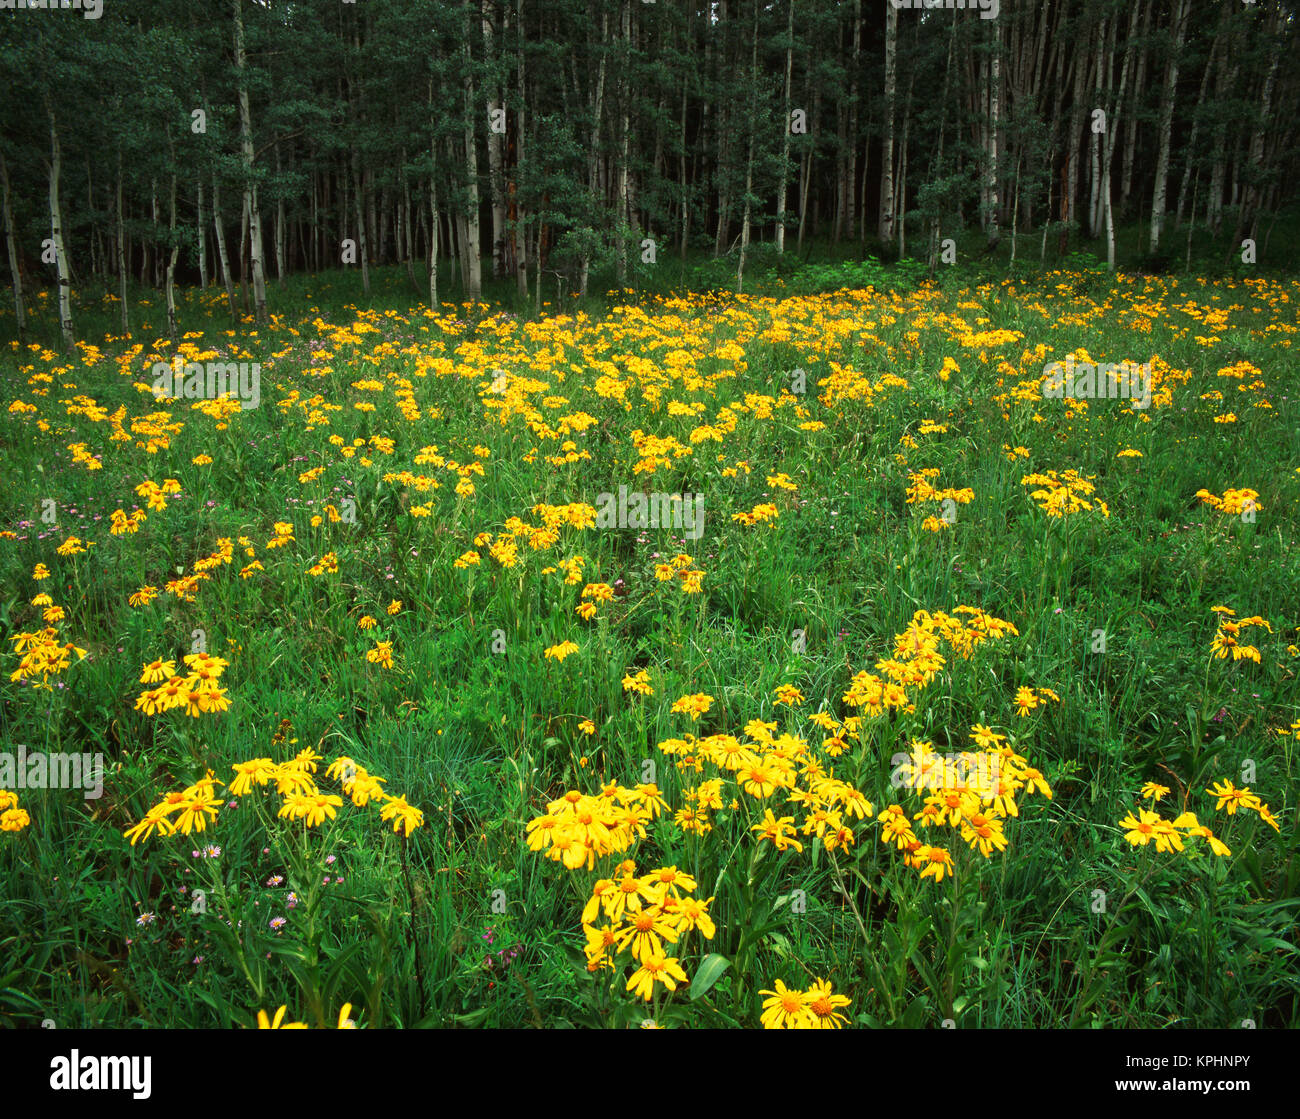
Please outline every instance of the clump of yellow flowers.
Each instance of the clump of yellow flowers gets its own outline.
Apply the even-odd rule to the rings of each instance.
[[[1262,627],[1272,634],[1272,628],[1269,622],[1260,616],[1236,619],[1235,612],[1227,607],[1219,605],[1211,608],[1213,612],[1220,616],[1217,631],[1210,648],[1217,659],[1231,659],[1235,662],[1243,659],[1250,660],[1257,664],[1261,663],[1261,655],[1259,649],[1252,645],[1243,644],[1238,640],[1244,630],[1253,627]]]
[[[780,731],[779,724],[751,718],[739,735],[719,732],[699,737],[689,733],[657,743],[683,776],[682,806],[674,811],[655,784],[604,784],[596,795],[570,789],[526,825],[528,847],[572,871],[595,871],[599,859],[623,855],[647,833],[647,826],[663,814],[687,840],[699,840],[734,820],[742,821],[757,854],[769,847],[778,853],[822,847],[832,857],[857,845],[856,827],[876,812],[856,783],[835,775],[835,760],[846,754],[865,756],[864,722],[915,708],[909,689],[922,690],[948,665],[943,651],[967,660],[982,643],[1016,633],[1015,626],[973,607],[957,606],[952,614],[919,610],[895,642],[892,656],[853,676],[841,701],[859,713],[839,719],[826,710],[810,714],[806,721],[823,732],[820,739]],[[689,980],[681,964],[684,939],[697,929],[706,941],[717,931],[708,910],[714,899],[697,898],[695,879],[670,865],[638,875],[636,862],[627,857],[593,887],[582,914],[589,972],[614,969],[625,952],[636,966],[625,988],[646,1001]],[[1000,820],[1017,812],[1015,796],[1022,788],[1052,796],[1043,776],[987,727],[976,727],[973,736],[985,752],[968,757],[997,760],[995,781],[957,783],[952,766],[934,766],[928,743],[915,743],[918,771],[931,795],[917,817],[922,827],[947,823],[986,857],[1006,846]],[[838,1010],[849,1002],[819,979],[808,991],[770,990],[761,1022],[767,1028],[836,1028],[847,1019]],[[922,845],[900,806],[881,813],[882,839],[908,851],[908,865],[939,881],[952,868],[951,857],[941,848]],[[696,723],[712,709],[713,698],[703,693],[679,696],[669,712]],[[775,687],[772,704],[796,715],[806,698],[794,684]],[[652,693],[645,670],[623,677],[624,690]]]
[[[1205,838],[1214,856],[1223,857],[1231,856],[1231,850],[1207,827],[1200,824],[1195,813],[1186,810],[1172,820],[1162,817],[1155,811],[1139,808],[1136,813],[1130,811],[1119,823],[1129,844],[1136,847],[1154,843],[1157,853],[1184,852],[1184,841],[1193,838]],[[1214,783],[1205,791],[1216,798],[1215,811],[1225,811],[1230,816],[1235,815],[1239,808],[1255,811],[1272,829],[1280,832],[1279,825],[1267,805],[1247,787],[1238,789],[1228,780]],[[1141,797],[1155,805],[1171,792],[1168,787],[1149,781],[1142,786]]]
[[[775,990],[761,990],[759,995],[766,995],[761,1022],[765,1029],[836,1029],[849,1020],[838,1010],[849,1005],[851,1000],[846,996],[834,994],[829,981],[815,980],[807,991],[787,988],[781,980],[776,980]]]
[[[284,1021],[287,1011],[287,1006],[283,1005],[278,1008],[272,1020],[265,1010],[259,1010],[257,1016],[257,1029],[262,1030],[277,1030],[306,1029],[310,1028],[305,1023],[290,1021]],[[352,1003],[345,1003],[340,1011],[337,1022],[337,1029],[357,1029],[356,1023],[351,1017]]]
[[[0,832],[17,832],[30,825],[30,817],[26,810],[20,807],[18,795],[10,790],[0,788]]]
[[[1249,488],[1235,489],[1226,489],[1222,498],[1203,488],[1195,495],[1201,502],[1225,514],[1238,515],[1263,511],[1259,502],[1259,492]]]
[[[277,816],[302,821],[309,829],[335,818],[344,799],[320,790],[314,776],[322,756],[307,747],[290,760],[278,763],[269,758],[257,758],[231,765],[236,775],[227,787],[232,796],[244,797],[258,787],[274,788],[283,800]],[[217,819],[221,805],[214,788],[223,784],[210,769],[205,777],[178,792],[168,793],[140,822],[123,833],[134,844],[156,832],[163,834],[201,832]],[[325,776],[339,780],[343,791],[359,809],[373,802],[381,805],[380,818],[408,836],[423,823],[423,813],[401,797],[388,795],[382,788],[386,779],[371,774],[350,758],[342,755],[330,764]]]
[[[55,604],[48,594],[41,593],[32,598],[32,606],[45,607],[43,618],[48,623],[43,629],[31,632],[21,632],[11,635],[10,640],[15,646],[14,653],[21,656],[20,664],[10,675],[11,682],[28,682],[38,689],[53,691],[51,677],[58,676],[70,666],[74,653],[79,661],[86,657],[88,651],[70,642],[59,642],[58,623],[64,619],[64,610]],[[38,580],[49,577],[49,570],[42,564],[37,564],[34,577]],[[35,681],[39,674],[40,682]]]
[[[910,818],[900,805],[890,805],[879,813],[882,842],[904,852],[905,865],[917,870],[921,878],[933,878],[937,883],[953,873],[953,858],[947,847],[923,842],[913,831],[914,821],[923,830],[945,826],[986,859],[1008,847],[1003,821],[1019,815],[1018,797],[1038,792],[1051,799],[1052,794],[1043,774],[1012,748],[1005,737],[985,725],[976,724],[970,736],[981,749],[960,752],[956,757],[942,757],[934,752],[931,742],[914,740],[906,761],[894,770],[894,783],[925,794],[922,808]]]
[[[228,693],[217,683],[229,663],[225,658],[209,656],[205,651],[188,655],[182,659],[190,671],[183,677],[177,674],[174,661],[157,659],[143,666],[139,683],[158,685],[141,693],[136,700],[135,709],[151,717],[159,713],[177,709],[184,710],[187,715],[197,718],[202,714],[223,712],[230,708]]]
[[[1083,511],[1100,510],[1104,517],[1110,517],[1106,503],[1098,500],[1087,500],[1096,490],[1089,477],[1085,478],[1072,469],[1059,474],[1055,471],[1026,474],[1021,481],[1021,485],[1035,485],[1040,488],[1031,491],[1030,496],[1049,517],[1059,518]]]
[[[634,967],[624,989],[648,1002],[663,990],[671,992],[690,981],[681,963],[682,950],[692,932],[710,941],[718,930],[708,910],[714,899],[696,897],[697,880],[674,865],[660,866],[638,875],[636,861],[625,857],[607,877],[597,878],[581,913],[588,972],[620,968],[620,958]],[[531,820],[526,828],[528,847],[574,871],[594,870],[597,859],[623,853],[647,834],[646,825],[671,809],[655,784],[607,784],[594,797],[573,789],[547,805],[546,813]],[[703,835],[713,829],[707,818],[710,809],[740,808],[734,798],[724,807],[723,785],[733,783],[755,800],[767,800],[780,788],[798,795],[795,763],[797,738],[773,736],[769,725],[754,720],[746,731],[755,741],[745,746],[728,734],[659,744],[665,753],[692,752],[677,765],[691,768],[706,760],[735,774],[734,778],[713,777],[684,792],[689,805],[672,816],[681,833]],[[817,758],[808,756],[806,770],[818,777],[804,793],[810,813],[802,834],[815,834],[831,850],[853,843],[853,834],[843,817],[871,815],[871,806],[853,786],[826,777]],[[844,1019],[836,1010],[849,1002],[826,988],[809,994],[801,1013],[762,1023],[769,1027],[837,1028]],[[763,820],[748,829],[780,851],[804,848],[794,836],[792,816],[778,818],[766,807]]]

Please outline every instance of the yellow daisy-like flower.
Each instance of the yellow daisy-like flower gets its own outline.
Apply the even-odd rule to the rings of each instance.
[[[932,878],[939,883],[946,875],[951,876],[953,869],[951,854],[942,848],[923,845],[915,853],[914,857],[918,860],[925,860],[926,865],[920,870],[919,878]]]
[[[653,997],[656,985],[662,985],[671,991],[676,989],[678,982],[686,982],[687,976],[680,966],[677,958],[664,956],[660,954],[650,954],[640,961],[640,966],[627,982],[626,989],[647,1001]]]
[[[341,798],[335,795],[324,794],[319,792],[314,795],[303,797],[304,809],[301,815],[308,827],[319,826],[326,819],[335,819],[337,808],[342,806],[343,802]]]
[[[0,831],[17,832],[30,825],[30,817],[24,809],[17,807],[11,807],[0,813]]]
[[[176,820],[176,828],[188,836],[193,831],[202,832],[206,827],[210,817],[213,822],[217,818],[218,810],[212,799],[210,789],[202,789],[195,795],[190,796],[183,802]]]
[[[1229,781],[1225,780],[1215,783],[1206,791],[1217,798],[1216,811],[1226,810],[1228,815],[1234,815],[1239,807],[1244,807],[1256,810],[1260,809],[1261,803],[1257,797],[1251,793],[1249,787],[1238,789]]]
[[[777,773],[762,759],[752,759],[741,764],[736,771],[736,779],[750,795],[758,799],[767,799],[784,783]]]
[[[674,907],[674,915],[677,921],[679,933],[697,928],[706,939],[712,939],[716,932],[716,926],[707,910],[707,906],[712,903],[713,897],[705,900],[689,897],[679,898]]]
[[[679,933],[673,922],[659,906],[652,906],[639,911],[630,917],[630,924],[620,931],[618,937],[618,951],[630,950],[636,960],[643,963],[650,959],[663,958],[663,941],[674,942],[678,939]]]
[[[422,811],[409,804],[404,797],[387,796],[385,805],[381,810],[381,820],[387,821],[392,820],[394,824],[393,831],[397,832],[404,829],[404,834],[408,839],[414,829],[423,826],[423,815]]]
[[[648,696],[654,693],[649,681],[649,672],[643,668],[634,675],[630,674],[625,675],[622,680],[622,685],[625,692],[635,692]]]
[[[828,980],[814,980],[805,996],[807,1009],[811,1012],[814,1018],[813,1028],[828,1029],[840,1029],[842,1024],[848,1024],[848,1018],[837,1012],[842,1008],[849,1006],[852,1001],[846,996],[835,994]]]
[[[1139,818],[1135,819],[1131,812],[1118,823],[1120,827],[1126,829],[1125,839],[1133,846],[1145,846],[1155,837],[1159,818],[1155,813],[1145,810],[1139,810]]]
[[[1015,700],[1017,716],[1024,717],[1041,704],[1031,688],[1021,686],[1017,691]]]
[[[245,762],[232,764],[231,768],[235,770],[237,777],[229,784],[229,790],[233,796],[244,796],[255,786],[264,786],[275,773],[277,768],[274,762],[269,758],[257,758]]]
[[[175,675],[175,661],[170,660],[164,661],[159,659],[144,665],[139,683],[153,684],[170,678]]]
[[[794,819],[788,816],[777,819],[770,808],[765,809],[764,820],[751,826],[750,831],[759,833],[759,843],[765,840],[772,843],[779,852],[791,847],[802,853],[803,845],[795,838]]]
[[[683,696],[674,702],[671,708],[671,714],[686,714],[694,721],[698,721],[701,715],[708,711],[712,705],[712,699],[709,695],[701,693]]]
[[[590,923],[584,923],[584,932],[587,938],[587,943],[583,950],[587,960],[587,971],[592,972],[613,967],[612,957],[617,947],[617,930],[610,924],[598,927]]]
[[[364,807],[372,801],[382,800],[386,795],[381,786],[387,779],[370,774],[359,766],[352,780],[343,780],[344,793],[347,793],[356,807]]]
[[[284,764],[276,767],[272,776],[276,782],[276,792],[283,796],[314,793],[317,787],[314,778],[305,770],[294,768],[289,764]]]
[[[316,753],[312,748],[308,747],[299,752],[293,759],[284,763],[281,768],[306,773],[315,773],[317,769],[317,762],[322,759],[322,755]]]
[[[579,646],[574,642],[567,640],[559,644],[547,648],[544,652],[544,659],[554,659],[562,663],[568,656],[579,651]]]
[[[783,705],[798,706],[804,702],[804,697],[800,690],[792,685],[779,685],[774,692],[776,706]]]
[[[292,1022],[283,1023],[287,1010],[287,1006],[282,1005],[276,1012],[273,1020],[269,1018],[265,1010],[259,1010],[257,1015],[258,1029],[278,1030],[283,1029],[308,1029],[306,1023]]]
[[[805,993],[787,987],[779,978],[775,983],[775,990],[760,990],[758,994],[770,996],[764,1000],[760,1022],[765,1029],[799,1029],[814,1028],[816,1016],[809,1006]]]

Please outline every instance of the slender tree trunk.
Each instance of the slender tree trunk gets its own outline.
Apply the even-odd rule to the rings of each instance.
[[[161,254],[157,249],[157,236],[156,232],[159,222],[158,200],[157,193],[157,182],[156,178],[151,181],[151,218],[153,227],[150,234],[151,247],[154,251],[149,255],[152,265],[151,281],[155,290],[161,287],[161,277],[160,268]]]
[[[1103,173],[1102,177],[1103,215],[1107,240],[1108,271],[1115,271],[1115,245],[1112,206],[1112,168],[1120,123],[1136,46],[1138,22],[1141,11],[1141,3],[1131,9],[1118,91],[1114,103],[1113,112],[1108,120],[1106,133],[1103,139]]]
[[[481,24],[485,63],[488,68],[488,101],[489,125],[487,140],[492,229],[492,273],[495,280],[506,276],[506,211],[503,178],[505,134],[495,130],[494,125],[503,107],[500,82],[499,61],[497,55],[493,23],[493,0],[481,0]]]
[[[793,51],[793,35],[795,0],[787,0],[788,6],[786,63],[783,98],[783,131],[777,199],[776,203],[777,219],[775,234],[777,255],[783,255],[785,250],[786,208],[789,174],[790,141],[791,133],[791,94]]]
[[[150,208],[151,222],[149,233],[141,239],[141,269],[139,281],[141,287],[149,286],[151,274],[151,259],[150,248],[154,236],[153,229],[157,221],[156,181],[151,180],[151,204]]]
[[[209,281],[206,251],[206,229],[204,199],[204,184],[201,176],[196,180],[197,190],[197,221],[196,226],[198,259],[201,291],[206,291]]]
[[[861,46],[862,0],[854,0],[852,40],[852,62],[850,72],[847,144],[847,160],[845,186],[845,223],[847,236],[851,240],[855,239],[857,230],[857,215],[856,208],[858,131],[859,119],[859,76],[861,72]]]
[[[2,153],[0,153],[0,193],[2,197],[3,220],[11,278],[12,291],[15,304],[17,334],[20,342],[24,339],[26,323],[23,289],[11,204],[11,189],[7,166]]]
[[[464,128],[465,162],[467,181],[467,210],[462,228],[464,234],[462,246],[465,262],[465,295],[467,300],[477,303],[482,300],[482,284],[480,246],[479,190],[475,122],[479,114],[473,72],[470,46],[471,18],[471,0],[464,0],[464,16],[463,60],[465,69],[464,82]]]
[[[799,225],[797,243],[797,251],[802,253],[807,225],[807,213],[809,200],[812,192],[811,185],[813,158],[813,144],[806,144],[802,165],[800,181],[800,196]],[[815,121],[819,119],[820,109],[820,89],[813,93],[813,105],[810,120]]]
[[[406,150],[402,150],[402,181],[403,195],[401,215],[402,232],[404,237],[403,248],[409,281],[413,287],[417,287],[414,268],[414,237],[410,185],[406,169]]]
[[[678,181],[680,209],[680,258],[685,261],[687,252],[690,218],[690,200],[687,175],[688,158],[687,131],[687,118],[689,83],[685,72],[682,79],[679,139],[679,172]],[[688,51],[693,40],[688,28]]]
[[[435,109],[435,80],[431,75],[428,88],[427,105],[430,117],[431,133],[429,194],[430,218],[428,264],[429,309],[436,314],[439,310],[438,287],[439,246],[441,217],[439,210],[437,186],[439,143],[437,136],[438,115]]]
[[[894,189],[894,150],[896,85],[897,11],[892,3],[886,7],[884,113],[884,136],[882,146],[881,184],[877,236],[882,248],[887,249],[892,245],[894,236],[893,226],[895,209]]]
[[[379,242],[379,223],[377,219],[377,205],[378,193],[375,188],[373,171],[367,166],[363,174],[361,195],[366,201],[367,243],[372,253]],[[377,262],[382,262],[383,258],[381,246],[379,255],[373,259]]]
[[[88,214],[92,215],[92,227],[89,239],[90,261],[90,274],[93,278],[101,274],[101,249],[102,241],[99,230],[99,223],[95,218],[96,211],[93,184],[93,168],[90,160],[87,156],[86,163],[86,170]]]
[[[179,243],[177,237],[177,178],[175,149],[170,130],[167,135],[170,161],[169,221],[169,231],[170,251],[167,262],[165,280],[168,333],[174,347],[178,341],[175,295],[175,271],[179,253]]]
[[[1159,125],[1159,143],[1156,166],[1149,240],[1149,253],[1154,256],[1158,252],[1165,216],[1175,92],[1179,73],[1182,45],[1187,23],[1189,0],[1176,0],[1173,18],[1174,37],[1166,67],[1161,94]]]
[[[430,183],[430,242],[428,272],[430,310],[436,313],[439,309],[438,282],[439,231],[440,219],[436,181],[431,178]]]
[[[74,327],[71,313],[70,290],[70,268],[64,242],[60,203],[60,185],[62,158],[56,119],[47,94],[46,103],[51,153],[48,165],[49,197],[49,208],[52,241],[55,254],[59,293],[59,308],[61,339],[64,351],[70,351],[75,345]]]
[[[1089,222],[1089,236],[1094,239],[1099,235],[1101,228],[1101,178],[1102,150],[1105,136],[1090,127],[1089,134],[1090,179]],[[1104,99],[1104,87],[1109,85],[1110,57],[1107,48],[1107,34],[1111,21],[1104,16],[1100,22],[1096,40],[1095,52],[1093,109],[1101,108]]]
[[[525,41],[523,11],[523,0],[516,0],[515,24],[517,40],[516,86],[517,90],[515,177],[526,167],[526,66],[523,45]],[[524,207],[519,203],[517,189],[513,181],[511,187],[515,197],[512,231],[511,235],[514,243],[514,265],[516,272],[518,293],[522,300],[528,297],[527,254],[527,230]]]
[[[310,251],[311,268],[315,272],[320,271],[320,187],[318,174],[314,172],[312,178],[310,226],[311,230]]]
[[[729,91],[724,87],[720,89],[716,118],[718,205],[718,219],[715,233],[714,256],[720,256],[725,251],[729,234],[731,198],[730,168],[730,116],[728,100]],[[718,0],[717,32],[722,35],[721,59],[718,65],[719,83],[721,87],[722,75],[728,74],[727,27],[727,0]]]
[[[249,234],[251,203],[251,194],[244,193],[242,200],[239,255],[240,253],[240,297],[243,314],[247,315],[249,311],[249,272],[248,267],[249,251]]]
[[[1020,192],[1020,170],[1022,153],[1018,153],[1014,181],[1013,204],[1011,220],[1011,247],[1009,267],[1014,266],[1017,253],[1018,225]]]
[[[743,272],[749,241],[750,231],[755,139],[758,124],[755,113],[752,109],[749,120],[749,131],[746,165],[746,178],[740,249],[737,276],[737,294],[743,291]],[[759,6],[755,4],[754,15],[750,82],[752,91],[756,90],[758,73],[757,61],[758,53],[758,18]],[[756,98],[751,101],[751,105],[756,105]]]
[[[371,182],[370,201],[373,234],[371,243],[377,246],[374,261],[381,265],[388,262],[388,240],[392,224],[392,193],[386,185],[378,190],[378,203],[377,222],[375,218],[376,201],[372,175],[366,175]]]
[[[244,193],[250,228],[250,250],[254,303],[256,320],[260,324],[265,324],[267,317],[266,293],[263,266],[263,246],[257,186],[254,175],[254,151],[247,79],[242,0],[234,0],[234,36],[240,124],[241,153],[245,178]]]
[[[620,67],[619,94],[619,137],[616,204],[617,208],[613,229],[617,282],[620,289],[628,286],[627,230],[630,213],[629,202],[630,94],[626,66]],[[631,57],[631,27],[630,0],[623,0],[621,19],[621,39],[624,58]]]
[[[227,248],[220,202],[219,181],[215,171],[213,177],[213,215],[215,236],[218,253],[218,260],[232,318],[238,320],[238,313],[234,294],[233,281]]]
[[[1066,222],[1071,226],[1081,226],[1078,211],[1079,168],[1081,163],[1083,131],[1085,126],[1085,92],[1087,85],[1088,70],[1087,55],[1082,49],[1073,52],[1071,64],[1074,69],[1074,76],[1071,115],[1069,153],[1065,169],[1065,190],[1062,198],[1066,209]],[[1062,230],[1061,251],[1064,252],[1068,236],[1068,230]]]
[[[278,285],[282,291],[286,284],[285,276],[286,269],[285,254],[286,248],[285,231],[286,217],[283,189],[278,191],[276,206],[275,233],[275,243],[277,278]],[[281,170],[280,151],[278,141],[275,145],[275,157],[277,178]]]
[[[994,249],[1000,241],[999,201],[999,147],[1001,56],[1001,22],[993,20],[993,52],[990,61],[991,78],[989,92],[988,180],[987,185],[989,209],[987,231],[987,248]]]
[[[366,224],[359,150],[354,145],[351,155],[352,183],[355,206],[355,217],[357,225],[358,247],[358,255],[361,266],[364,293],[368,296],[370,292],[369,265],[369,243]]]
[[[599,139],[603,108],[606,67],[606,48],[608,41],[608,11],[602,13],[601,46],[597,74],[592,100],[591,130],[587,166],[588,178],[587,189],[589,206],[593,214],[599,207]],[[584,238],[579,265],[579,296],[585,299],[588,289],[591,248],[589,238]],[[535,283],[540,285],[541,225],[543,215],[539,212],[536,239],[537,269]],[[540,287],[536,295],[540,302]]]

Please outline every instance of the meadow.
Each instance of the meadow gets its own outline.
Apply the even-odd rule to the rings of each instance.
[[[268,329],[232,322],[218,291],[182,290],[175,346],[157,295],[139,291],[130,338],[112,334],[113,296],[77,308],[93,343],[59,354],[48,292],[33,302],[49,336],[5,347],[0,422],[0,737],[16,778],[0,796],[0,1026],[720,1027],[1292,1027],[1299,1024],[1297,750],[1300,744],[1300,393],[1295,347],[1300,281],[1266,276],[1106,275],[1081,264],[1012,278],[839,269],[757,279],[748,294],[628,290],[537,314],[485,304],[414,305],[397,270],[376,274],[372,302],[341,272],[300,278],[277,300]],[[1045,395],[1046,366],[1066,361],[1145,368],[1150,397]],[[18,761],[38,755],[102,755],[102,795],[18,776]],[[253,362],[260,372],[257,407],[212,397],[184,364]],[[157,388],[155,366],[180,357],[173,395]]]

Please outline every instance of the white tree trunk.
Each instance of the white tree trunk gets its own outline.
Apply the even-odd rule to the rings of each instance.
[[[17,333],[21,341],[25,332],[25,307],[11,206],[10,183],[6,162],[0,152],[0,190],[2,190],[4,232],[6,240],[13,295],[15,303]]]
[[[54,112],[47,101],[51,155],[49,166],[49,207],[52,240],[55,253],[59,292],[59,309],[62,344],[65,351],[73,348],[75,341],[70,302],[70,269],[64,242],[60,210],[60,198],[59,193],[62,156]]]
[[[471,25],[469,0],[465,1],[464,12],[463,58],[465,67],[464,88],[464,106],[465,114],[464,129],[465,163],[467,179],[467,212],[464,218],[462,248],[464,262],[465,294],[467,299],[478,303],[482,297],[482,279],[480,241],[479,192],[475,122],[480,114],[471,66],[472,61],[469,43]]]
[[[881,189],[878,222],[878,238],[882,247],[891,246],[894,236],[894,154],[896,75],[897,11],[891,2],[886,8],[884,137],[882,147]]]
[[[250,253],[255,315],[258,323],[265,323],[267,318],[266,293],[263,260],[263,245],[258,194],[254,178],[254,151],[248,90],[245,73],[246,59],[242,13],[242,0],[234,0],[235,24],[235,58],[238,81],[241,151],[245,181],[244,190],[246,207],[250,224]]]

